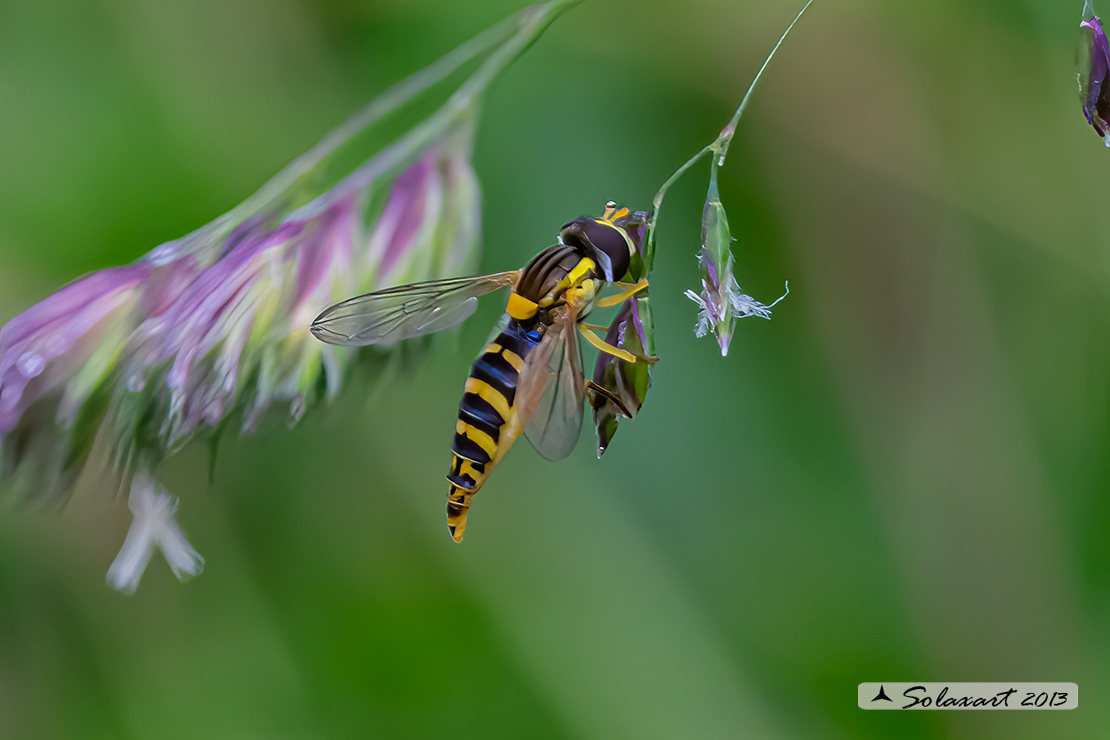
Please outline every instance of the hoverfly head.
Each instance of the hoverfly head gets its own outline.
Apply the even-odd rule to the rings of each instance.
[[[569,222],[562,227],[560,234],[560,242],[581,250],[598,264],[605,279],[609,282],[619,281],[628,270],[633,255],[638,247],[634,234],[639,234],[643,224],[642,213],[632,213],[626,208],[619,208],[610,200],[601,218],[582,216]]]

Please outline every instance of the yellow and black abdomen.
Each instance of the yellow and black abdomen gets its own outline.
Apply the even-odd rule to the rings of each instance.
[[[521,372],[529,354],[540,342],[546,327],[544,316],[552,306],[566,302],[569,290],[579,291],[588,281],[591,299],[596,286],[595,263],[577,247],[560,243],[542,251],[524,267],[507,303],[508,322],[505,329],[498,335],[472,367],[461,404],[454,438],[447,511],[448,526],[455,541],[461,541],[472,496],[479,490],[494,467],[522,431],[513,413]]]
[[[448,496],[447,517],[450,531],[455,541],[461,541],[471,498],[481,487],[491,471],[515,439],[516,433],[506,433],[512,419],[519,377],[526,358],[539,342],[541,333],[511,318],[508,325],[495,339],[473,365],[460,406],[453,443],[451,469],[447,476],[451,484]]]

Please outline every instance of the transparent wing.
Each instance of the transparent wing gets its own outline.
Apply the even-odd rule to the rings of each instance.
[[[524,425],[524,434],[540,455],[549,460],[556,461],[566,458],[574,448],[581,431],[585,383],[581,367],[581,358],[577,335],[577,316],[569,309],[547,329],[542,343],[529,355],[521,375],[519,406],[529,414]]]
[[[356,346],[390,343],[447,329],[459,324],[475,312],[478,297],[515,283],[519,275],[520,270],[480,276],[433,281],[388,288],[346,300],[327,308],[315,319],[310,328],[311,333],[322,341],[335,345]]]

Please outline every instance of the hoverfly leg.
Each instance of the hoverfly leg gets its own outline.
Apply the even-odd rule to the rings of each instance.
[[[596,334],[592,325],[585,325],[579,322],[578,330],[586,340],[600,351],[618,358],[626,362],[634,363],[637,362],[645,362],[652,365],[658,361],[659,357],[649,357],[641,355],[637,355],[615,346],[608,343]]]
[[[592,380],[586,380],[585,385],[585,389],[592,406],[597,406],[596,400],[599,396],[613,403],[625,418],[631,419],[633,415],[628,409],[616,393]]]
[[[606,308],[618,305],[634,295],[648,288],[649,284],[646,278],[645,278],[634,284],[630,284],[618,282],[613,284],[622,288],[621,292],[612,296],[597,301],[595,305],[600,308]]]

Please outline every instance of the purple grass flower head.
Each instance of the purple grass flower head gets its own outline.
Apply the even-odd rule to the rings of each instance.
[[[1078,80],[1084,115],[1088,122],[1110,147],[1110,64],[1110,45],[1101,23],[1088,2],[1084,9],[1084,18],[1080,24],[1081,33]]]
[[[158,464],[195,438],[216,435],[235,422],[245,435],[273,415],[295,424],[314,403],[337,394],[355,351],[320,343],[308,331],[322,308],[352,295],[391,285],[457,275],[473,264],[480,233],[480,193],[470,161],[474,129],[483,92],[501,69],[534,40],[567,2],[559,0],[526,8],[380,96],[282,171],[243,204],[189,235],[158,247],[133,264],[101,270],[74,281],[0,328],[0,485],[27,498],[64,498],[83,469],[96,465],[115,489],[130,479],[133,525],[107,579],[119,591],[134,591],[154,550],[160,549],[179,579],[198,573],[203,562],[174,521],[177,503],[155,480]],[[434,110],[408,131],[382,130],[378,123],[405,109]],[[449,91],[440,83],[463,67],[474,70]],[[370,155],[349,162],[353,150]]]
[[[597,360],[593,377],[594,383],[609,391],[611,395],[594,392],[591,397],[598,443],[597,454],[600,458],[608,446],[617,429],[619,419],[631,419],[639,412],[651,383],[650,365],[644,362],[631,363],[602,351]],[[648,300],[647,296],[631,297],[623,302],[605,337],[607,343],[639,356],[647,356],[649,343],[641,316],[640,305]]]
[[[703,273],[701,294],[689,290],[684,294],[699,305],[700,310],[695,330],[696,336],[701,337],[711,333],[716,336],[723,356],[727,356],[733,333],[735,320],[752,316],[769,319],[772,307],[780,301],[788,292],[769,305],[765,305],[742,292],[734,274],[734,259],[731,249],[732,238],[723,204],[719,198],[714,168],[703,212],[702,231],[702,247],[697,256]]]
[[[106,269],[75,281],[11,321],[0,330],[0,434],[10,433],[31,406],[40,400],[60,393],[56,416],[59,423],[70,424],[96,383],[95,371],[102,370],[122,349],[127,333],[117,330],[138,314],[142,285],[150,276],[150,265],[141,264]]]

